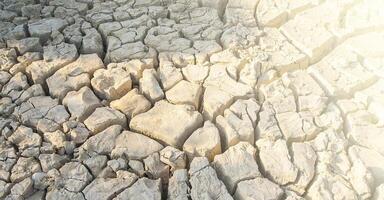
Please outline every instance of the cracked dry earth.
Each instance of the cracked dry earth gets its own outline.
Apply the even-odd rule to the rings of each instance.
[[[271,200],[275,199],[344,200],[384,200],[384,0],[104,0],[0,0],[0,199],[102,200],[111,199],[155,200],[159,199],[228,200]]]

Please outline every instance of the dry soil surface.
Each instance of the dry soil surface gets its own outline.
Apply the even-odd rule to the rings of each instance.
[[[187,200],[301,200],[384,200],[384,0],[376,0],[0,0],[0,199],[99,200],[115,199],[150,200],[164,199]]]

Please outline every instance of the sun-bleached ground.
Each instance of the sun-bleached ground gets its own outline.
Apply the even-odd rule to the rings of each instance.
[[[384,200],[384,1],[380,0],[40,0],[1,0],[0,9],[0,199],[103,200],[111,199],[154,200],[160,199],[195,200],[260,200],[298,199],[321,200]]]

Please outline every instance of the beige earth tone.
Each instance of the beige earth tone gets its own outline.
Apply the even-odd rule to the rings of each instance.
[[[384,200],[384,0],[0,0],[0,199],[11,200],[277,200]]]

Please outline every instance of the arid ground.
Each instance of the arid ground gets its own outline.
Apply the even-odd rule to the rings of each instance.
[[[29,200],[225,200],[384,200],[384,0],[0,0],[0,199]]]

